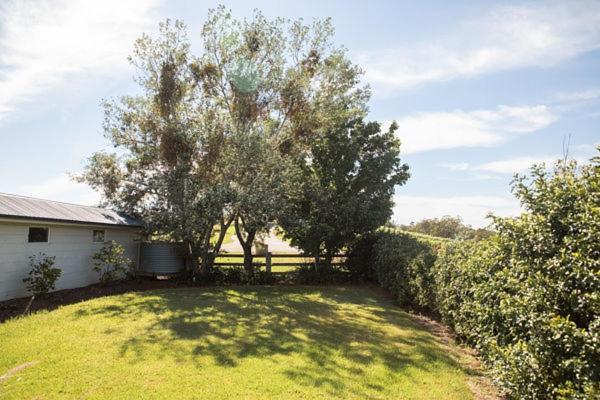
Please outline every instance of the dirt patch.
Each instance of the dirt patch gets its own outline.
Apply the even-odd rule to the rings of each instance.
[[[80,288],[62,290],[50,293],[44,296],[35,298],[30,308],[30,312],[42,310],[52,310],[64,305],[72,304],[91,299],[104,296],[157,289],[181,287],[189,286],[175,280],[159,280],[152,278],[138,278],[133,280],[112,283],[105,285],[96,284]],[[31,298],[25,297],[0,302],[0,323],[23,314]]]
[[[2,383],[6,380],[7,380],[22,370],[35,365],[39,363],[38,361],[31,361],[17,366],[7,371],[7,372],[0,376],[0,383]]]

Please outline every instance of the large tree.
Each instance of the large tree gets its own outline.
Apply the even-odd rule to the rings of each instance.
[[[254,238],[278,213],[281,202],[265,201],[278,198],[273,190],[282,179],[284,161],[302,151],[314,140],[342,121],[364,116],[370,90],[360,85],[361,70],[348,60],[344,50],[332,45],[333,29],[329,20],[317,21],[307,26],[302,21],[268,20],[258,11],[251,20],[235,20],[227,9],[220,7],[210,11],[201,33],[202,45],[197,57],[191,54],[185,27],[181,22],[163,22],[157,37],[144,36],[137,41],[130,59],[138,73],[136,80],[141,90],[140,94],[105,102],[105,133],[119,153],[95,153],[80,178],[102,193],[105,203],[141,217],[148,223],[149,231],[183,242],[190,268],[207,272],[229,226],[234,222],[247,254]],[[215,224],[221,224],[221,234],[215,246],[210,240]],[[251,254],[245,261],[251,264]]]
[[[401,163],[399,156],[400,144],[394,133],[397,127],[395,123],[384,133],[377,122],[364,123],[357,118],[329,130],[322,136],[314,140],[308,150],[296,159],[298,168],[294,186],[290,185],[286,202],[287,206],[278,220],[292,243],[318,259],[322,255],[326,256],[323,262],[327,267],[336,253],[349,244],[359,235],[373,231],[388,221],[392,213],[394,188],[404,183],[409,177],[407,165]]]
[[[222,143],[226,140],[220,110],[208,101],[198,86],[194,76],[189,44],[184,25],[180,22],[160,24],[160,33],[156,39],[146,35],[136,41],[130,61],[137,71],[136,81],[142,92],[134,96],[125,96],[104,103],[105,114],[104,127],[105,135],[119,151],[118,153],[96,153],[89,160],[86,170],[79,178],[101,192],[105,203],[140,217],[147,223],[149,232],[168,236],[183,243],[191,271],[198,271],[198,258],[205,258],[210,248],[210,238],[214,224],[223,218],[225,206],[231,197],[226,156]]]
[[[205,50],[194,65],[196,75],[213,103],[219,106],[227,123],[227,131],[233,135],[238,161],[232,187],[235,191],[235,223],[236,233],[244,251],[244,263],[248,272],[252,273],[252,245],[256,236],[266,230],[280,212],[282,204],[281,194],[291,156],[303,151],[312,140],[343,120],[363,116],[366,111],[366,102],[369,96],[368,88],[360,87],[360,69],[349,61],[343,49],[335,48],[332,44],[333,29],[329,20],[319,21],[307,26],[301,21],[292,22],[282,19],[268,20],[258,11],[251,20],[236,21],[224,7],[212,11],[203,30]]]

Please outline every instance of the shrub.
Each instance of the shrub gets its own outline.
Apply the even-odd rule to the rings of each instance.
[[[400,304],[432,310],[434,309],[433,298],[433,281],[431,273],[431,269],[436,257],[432,246],[426,241],[418,239],[407,233],[397,233],[377,232],[372,251],[372,263],[375,275],[380,285],[389,290]]]
[[[378,237],[378,234],[367,234],[359,237],[350,247],[346,264],[351,280],[361,282],[376,282],[377,278],[373,264],[374,254],[374,247]]]
[[[298,284],[323,284],[344,283],[349,281],[349,276],[347,272],[334,267],[323,265],[319,265],[315,267],[315,265],[301,265],[292,272],[289,275],[292,282]]]
[[[483,358],[496,380],[515,399],[595,399],[600,393],[600,231],[600,167],[597,162],[579,169],[574,162],[558,162],[551,174],[542,166],[533,168],[531,181],[519,176],[512,187],[528,212],[516,218],[494,219],[497,235],[477,243],[462,242],[450,244],[443,249],[434,267],[437,308],[444,321],[453,327],[460,336],[479,349]]]
[[[35,296],[45,294],[53,290],[57,281],[61,275],[62,272],[60,268],[54,267],[55,261],[55,257],[48,257],[43,253],[39,253],[38,256],[29,256],[31,269],[27,278],[23,279],[29,292]]]
[[[132,262],[125,254],[125,250],[123,246],[114,241],[109,241],[92,257],[93,261],[92,269],[99,274],[99,279],[102,284],[121,279],[126,278],[131,271],[132,266]]]
[[[441,241],[424,235],[394,231],[387,228],[353,247],[363,255],[351,257],[352,267],[364,274],[369,274],[368,260],[372,258],[372,267],[380,285],[392,292],[400,304],[429,308],[438,313],[444,322],[452,327],[461,339],[478,349],[493,377],[512,399],[585,399],[600,398],[600,239],[600,158],[596,157],[591,164],[579,168],[575,162],[559,161],[551,173],[543,165],[532,168],[531,177],[516,177],[512,188],[526,210],[521,216],[514,218],[493,218],[494,233],[480,240]]]

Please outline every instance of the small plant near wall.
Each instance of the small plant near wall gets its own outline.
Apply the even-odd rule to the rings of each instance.
[[[50,257],[43,253],[40,253],[36,256],[29,256],[31,268],[28,277],[24,278],[23,281],[26,285],[27,289],[32,295],[31,299],[28,304],[24,312],[27,313],[35,297],[46,294],[54,289],[57,281],[60,277],[62,273],[61,268],[54,267],[55,261],[55,257]]]
[[[92,269],[101,275],[99,276],[100,282],[104,284],[116,280],[123,279],[129,275],[132,266],[132,262],[125,254],[125,250],[123,246],[114,241],[109,241],[92,257],[93,261],[93,265]]]
[[[34,296],[46,294],[54,289],[56,281],[58,280],[62,272],[60,268],[54,267],[55,261],[55,257],[50,257],[43,253],[40,253],[36,256],[29,256],[31,269],[28,277],[23,279],[29,292]]]

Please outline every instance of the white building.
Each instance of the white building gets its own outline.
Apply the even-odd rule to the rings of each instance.
[[[143,226],[139,221],[111,210],[94,207],[76,205],[0,193],[0,301],[29,295],[22,279],[28,276],[30,270],[29,257],[41,253],[56,257],[55,267],[61,268],[62,273],[56,285],[56,290],[86,286],[98,281],[98,274],[93,271],[91,258],[102,247],[104,242],[114,240],[123,245],[129,258],[137,264],[138,258],[139,235]]]

